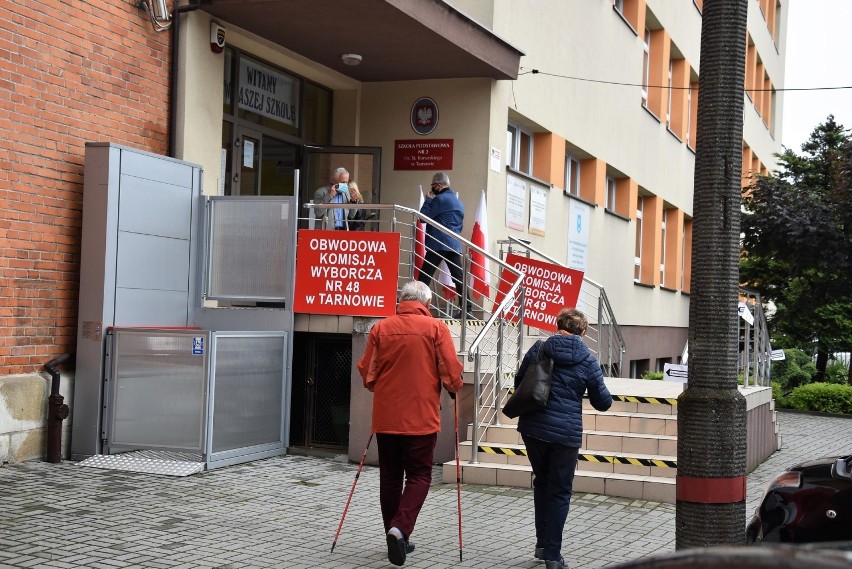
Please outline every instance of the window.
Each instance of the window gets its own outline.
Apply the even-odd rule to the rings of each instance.
[[[565,192],[571,195],[579,197],[580,193],[580,161],[569,154],[566,154],[565,159]]]
[[[666,241],[667,209],[662,209],[661,226],[661,245],[660,264],[659,268],[660,272],[660,283],[665,284],[665,273],[666,251]]]
[[[681,269],[680,290],[686,290],[685,284],[686,272],[686,253],[687,242],[686,229],[686,224],[685,222],[681,238],[681,263],[682,271]]]
[[[629,374],[631,378],[635,378],[637,379],[642,377],[642,375],[649,371],[650,361],[649,359],[639,359],[635,360],[630,360],[630,370]]]
[[[616,211],[616,180],[608,176],[607,175],[606,182],[606,194],[605,209],[612,211]]]
[[[532,134],[527,130],[513,123],[509,123],[507,127],[507,165],[512,168],[526,174],[532,174],[533,140]]]
[[[650,50],[651,34],[650,30],[645,29],[643,47],[643,67],[642,90],[642,104],[647,107],[648,101],[648,91],[650,76]]]
[[[692,106],[693,87],[691,83],[687,91],[687,106],[686,113],[687,111],[686,130],[686,140],[688,145],[691,140]]]
[[[637,199],[636,222],[635,256],[634,261],[634,281],[639,283],[641,275],[642,240],[643,205],[644,198],[640,196]]]
[[[667,78],[668,97],[666,115],[666,125],[671,128],[672,97],[673,68],[673,62],[671,59],[669,62]]]

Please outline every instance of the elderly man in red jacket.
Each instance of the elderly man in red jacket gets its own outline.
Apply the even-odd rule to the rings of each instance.
[[[396,314],[375,324],[370,332],[365,353],[357,365],[365,387],[373,393],[372,431],[377,434],[380,474],[380,503],[387,540],[389,562],[400,566],[415,546],[408,540],[427,494],[431,481],[434,450],[440,428],[440,395],[442,386],[453,396],[462,386],[462,366],[457,355],[449,329],[442,321],[434,318],[429,311],[432,295],[430,288],[422,282],[416,281],[405,284],[401,291]]]

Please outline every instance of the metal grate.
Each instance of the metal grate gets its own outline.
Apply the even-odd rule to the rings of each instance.
[[[111,470],[119,470],[133,472],[183,477],[204,471],[205,465],[201,455],[192,453],[180,453],[161,451],[142,450],[113,455],[95,455],[78,463],[79,466],[90,467]]]

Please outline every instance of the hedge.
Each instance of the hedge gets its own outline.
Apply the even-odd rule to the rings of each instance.
[[[802,410],[846,414],[852,414],[852,386],[847,385],[820,383],[811,383],[796,388],[787,396],[782,399],[785,407]]]

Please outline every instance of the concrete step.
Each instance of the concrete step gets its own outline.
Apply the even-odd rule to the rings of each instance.
[[[670,477],[641,476],[617,473],[605,473],[578,469],[575,474],[573,488],[574,493],[590,493],[667,503],[675,503],[675,479]],[[485,463],[474,464],[462,459],[460,463],[461,471],[461,482],[469,484],[481,484],[493,486],[505,486],[525,488],[532,488],[533,475],[531,467],[527,465],[520,465]],[[442,470],[444,483],[455,483],[457,470],[455,460],[444,464]]]
[[[672,478],[676,476],[676,455],[666,455],[615,452],[580,448],[577,470],[592,470],[598,472]],[[483,463],[518,465],[529,465],[526,448],[521,444],[499,444],[479,443],[476,457],[478,462]],[[460,442],[459,455],[471,461],[471,441]]]
[[[583,414],[583,430],[594,431],[617,432],[643,434],[677,436],[677,415],[653,413],[600,412],[593,410],[585,410]]]
[[[636,413],[643,413],[667,415],[677,415],[677,403],[676,399],[670,398],[643,396],[625,395],[613,395],[613,404],[607,412]],[[583,399],[583,411],[595,411],[587,397]]]
[[[590,450],[634,454],[675,456],[677,451],[677,437],[670,435],[651,435],[647,434],[599,431],[583,431],[582,447]],[[484,445],[524,445],[520,434],[516,429],[516,425],[503,424],[480,427],[480,443]],[[473,437],[473,426],[468,424],[466,440],[471,441]]]

